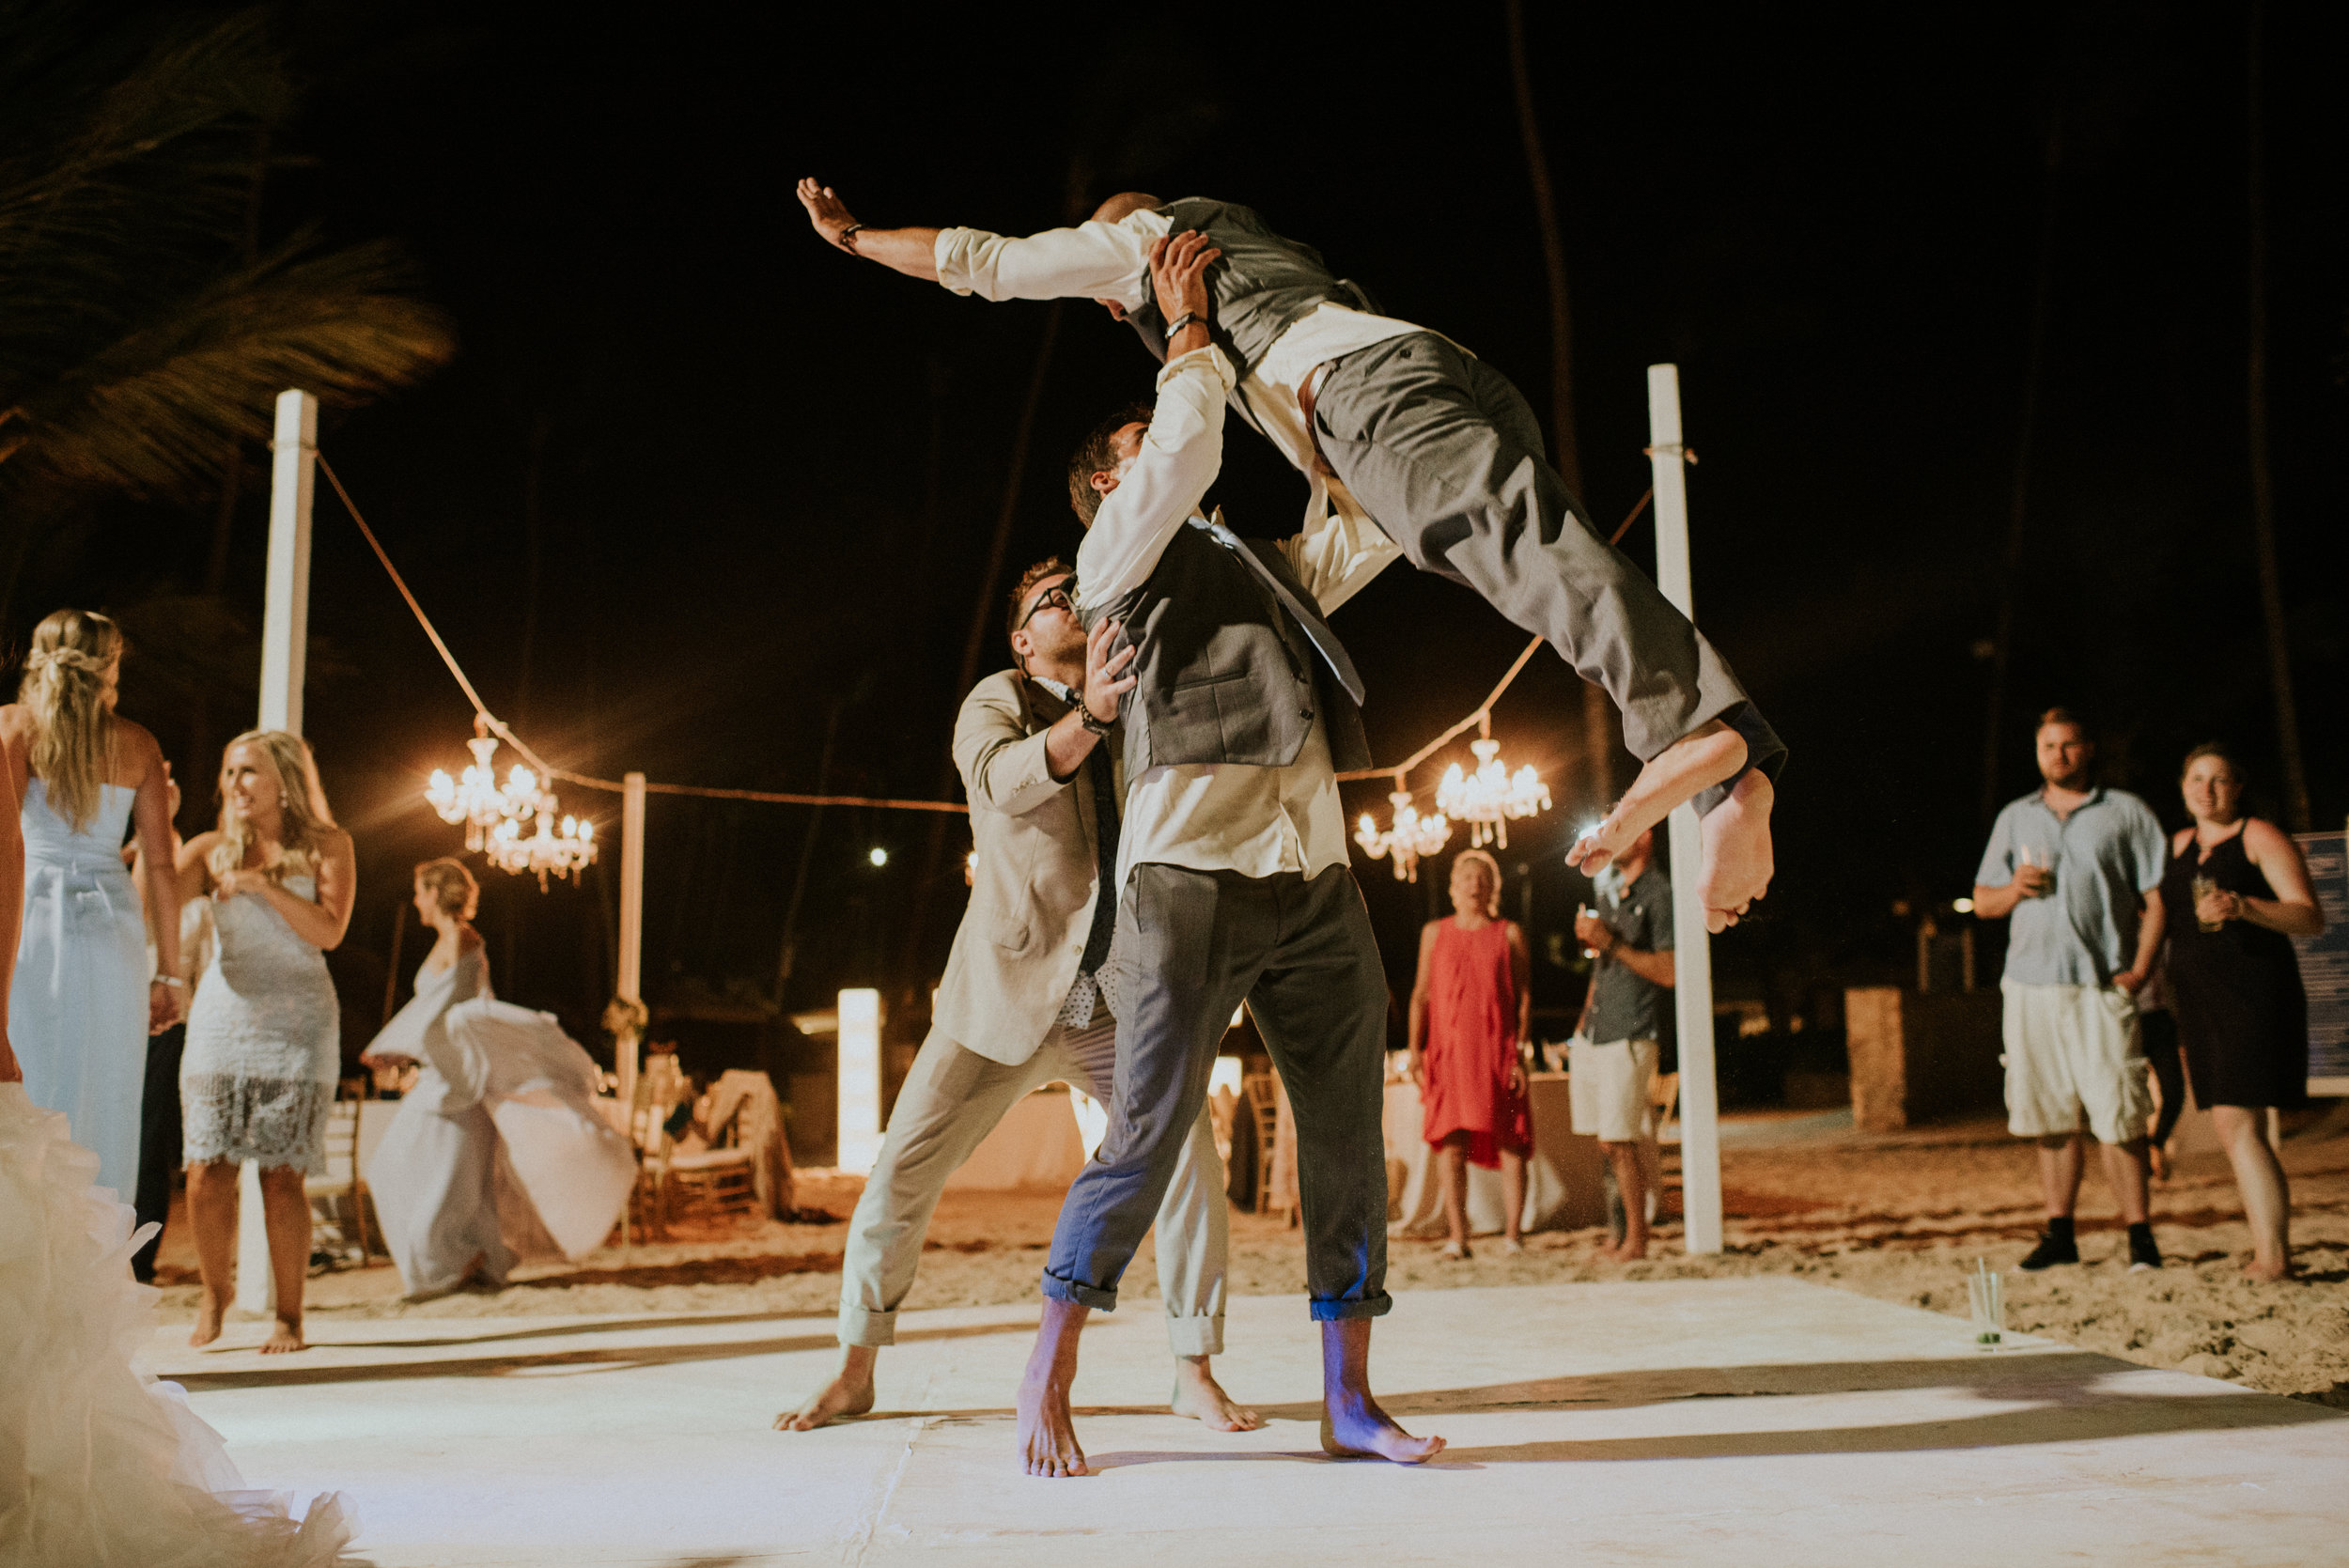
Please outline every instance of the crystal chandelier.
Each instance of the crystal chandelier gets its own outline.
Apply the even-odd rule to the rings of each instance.
[[[540,790],[535,774],[526,766],[515,765],[503,787],[496,783],[494,758],[498,741],[488,735],[486,722],[477,715],[474,737],[467,743],[475,760],[453,782],[445,770],[434,769],[425,792],[428,800],[443,821],[466,827],[465,847],[472,852],[485,852],[490,837],[500,826],[534,815],[543,807],[552,809],[554,799]]]
[[[1400,774],[1389,798],[1392,808],[1391,828],[1384,832],[1379,831],[1371,814],[1365,812],[1359,819],[1355,841],[1373,860],[1391,856],[1395,878],[1416,882],[1418,861],[1440,852],[1449,839],[1452,825],[1441,812],[1421,818]]]
[[[546,891],[549,876],[568,878],[598,859],[593,822],[564,815],[557,830],[554,815],[557,803],[554,795],[540,791],[535,817],[536,832],[525,836],[520,817],[507,818],[490,831],[484,851],[492,865],[512,874],[536,874],[542,892]]]
[[[1522,767],[1512,776],[1498,755],[1500,744],[1489,737],[1489,716],[1480,715],[1482,737],[1470,744],[1478,763],[1473,773],[1465,774],[1456,762],[1448,768],[1437,790],[1438,810],[1470,824],[1472,847],[1491,843],[1507,847],[1506,820],[1527,817],[1551,807],[1549,790],[1531,766]]]

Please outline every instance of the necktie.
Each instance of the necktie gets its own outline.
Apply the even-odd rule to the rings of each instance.
[[[1097,972],[1107,956],[1113,933],[1118,895],[1116,874],[1118,860],[1119,809],[1106,743],[1097,744],[1085,762],[1096,807],[1097,837],[1097,893],[1089,933],[1079,970],[1085,975]]]
[[[1294,617],[1358,707],[1364,702],[1364,686],[1348,654],[1315,607],[1304,601],[1222,522],[1209,521],[1203,524],[1209,535],[1239,559]]]

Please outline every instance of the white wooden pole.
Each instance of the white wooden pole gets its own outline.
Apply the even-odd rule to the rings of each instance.
[[[646,775],[633,770],[624,775],[620,900],[616,989],[622,1000],[640,1002],[646,787]],[[633,1031],[625,1031],[615,1040],[616,1092],[623,1103],[632,1103],[640,1060],[641,1037]]]
[[[1696,884],[1703,853],[1701,829],[1692,805],[1674,809],[1669,821],[1673,893],[1682,1174],[1686,1249],[1690,1254],[1718,1253],[1722,1248],[1722,1209],[1709,939]],[[1648,380],[1658,583],[1667,599],[1694,622],[1681,413],[1676,365],[1651,365]]]
[[[318,416],[317,398],[304,391],[288,390],[277,396],[272,451],[272,483],[263,629],[259,727],[302,734]]]
[[[313,498],[317,447],[317,398],[304,391],[286,390],[276,399],[272,448],[272,482],[266,570],[258,728],[303,733]],[[262,1315],[272,1314],[276,1297],[257,1163],[246,1161],[240,1172],[235,1307]]]

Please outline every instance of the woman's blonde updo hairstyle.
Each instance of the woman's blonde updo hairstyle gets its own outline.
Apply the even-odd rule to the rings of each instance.
[[[1482,849],[1470,848],[1460,851],[1455,857],[1454,869],[1455,873],[1461,864],[1475,863],[1484,865],[1488,875],[1488,893],[1485,912],[1489,919],[1500,919],[1501,911],[1502,878],[1500,864],[1492,855]]]
[[[33,715],[34,734],[28,760],[31,775],[41,780],[50,807],[78,833],[97,816],[109,763],[107,743],[112,722],[104,700],[107,675],[120,658],[125,643],[117,624],[101,613],[62,608],[44,618],[35,630],[17,700]]]
[[[459,859],[441,857],[418,864],[414,871],[414,881],[430,893],[443,913],[469,923],[476,912],[479,892],[478,884],[469,869]]]
[[[295,875],[315,874],[318,854],[324,833],[336,827],[320,785],[312,752],[303,737],[282,731],[252,730],[234,737],[223,751],[219,841],[206,862],[215,879],[241,866],[256,836],[252,825],[240,815],[226,786],[226,758],[239,746],[249,746],[261,753],[272,768],[281,792],[281,832],[278,852],[259,868],[274,881]]]

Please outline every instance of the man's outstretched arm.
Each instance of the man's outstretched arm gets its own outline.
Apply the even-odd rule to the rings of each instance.
[[[1092,221],[1023,238],[1009,238],[972,228],[911,227],[879,229],[860,225],[833,190],[810,179],[801,180],[797,192],[817,233],[830,244],[909,275],[990,300],[1094,299],[1119,314],[1141,307],[1149,298],[1149,250],[1153,240],[1163,236],[1166,225],[1154,212],[1135,212],[1117,222]]]
[[[831,187],[819,185],[814,179],[801,179],[796,191],[817,233],[830,244],[866,259],[876,261],[910,276],[934,282],[939,278],[934,256],[940,229],[917,227],[877,229],[859,225]]]

